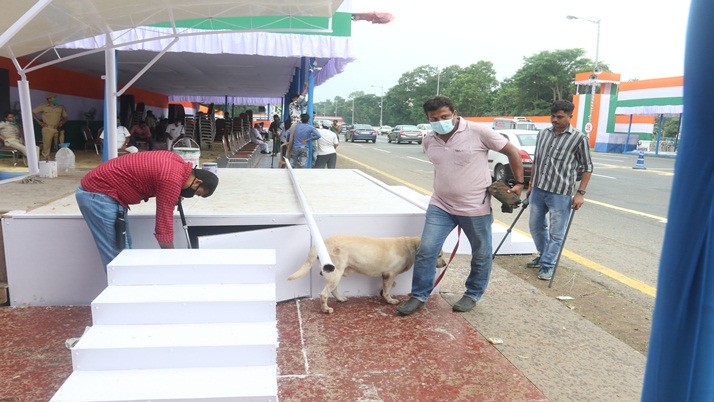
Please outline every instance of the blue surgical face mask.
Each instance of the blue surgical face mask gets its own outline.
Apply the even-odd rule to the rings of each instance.
[[[450,132],[454,129],[453,117],[450,119],[437,121],[435,122],[430,122],[431,127],[436,133],[441,134],[446,134]]]

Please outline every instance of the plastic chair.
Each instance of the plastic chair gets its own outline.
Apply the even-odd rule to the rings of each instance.
[[[82,126],[82,131],[85,143],[84,144],[84,148],[85,152],[86,152],[88,148],[93,146],[97,155],[99,155],[99,148],[100,144],[93,136],[91,132],[91,130],[88,126],[84,126],[83,128]]]

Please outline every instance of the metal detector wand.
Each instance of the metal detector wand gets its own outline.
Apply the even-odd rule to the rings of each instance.
[[[495,259],[495,257],[497,253],[505,241],[507,239],[513,228],[519,219],[520,217],[527,207],[529,203],[528,198],[527,198],[523,201],[521,209],[513,222],[507,230],[506,233],[495,250],[492,254],[492,259]]]
[[[188,227],[184,212],[182,205],[181,199],[179,199],[178,204],[178,208],[184,231],[187,241],[189,250],[190,249],[192,249],[191,239],[190,238],[188,230]]]

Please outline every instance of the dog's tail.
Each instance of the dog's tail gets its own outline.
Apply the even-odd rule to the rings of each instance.
[[[306,275],[309,271],[313,263],[317,257],[317,252],[315,247],[311,247],[308,256],[306,260],[300,268],[294,273],[289,276],[287,280],[294,280]]]

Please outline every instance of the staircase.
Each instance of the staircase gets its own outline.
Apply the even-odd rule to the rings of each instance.
[[[91,303],[93,323],[72,349],[73,372],[50,401],[226,401],[277,401],[277,344],[275,278],[275,250],[198,250],[124,250],[108,267],[108,287]]]

